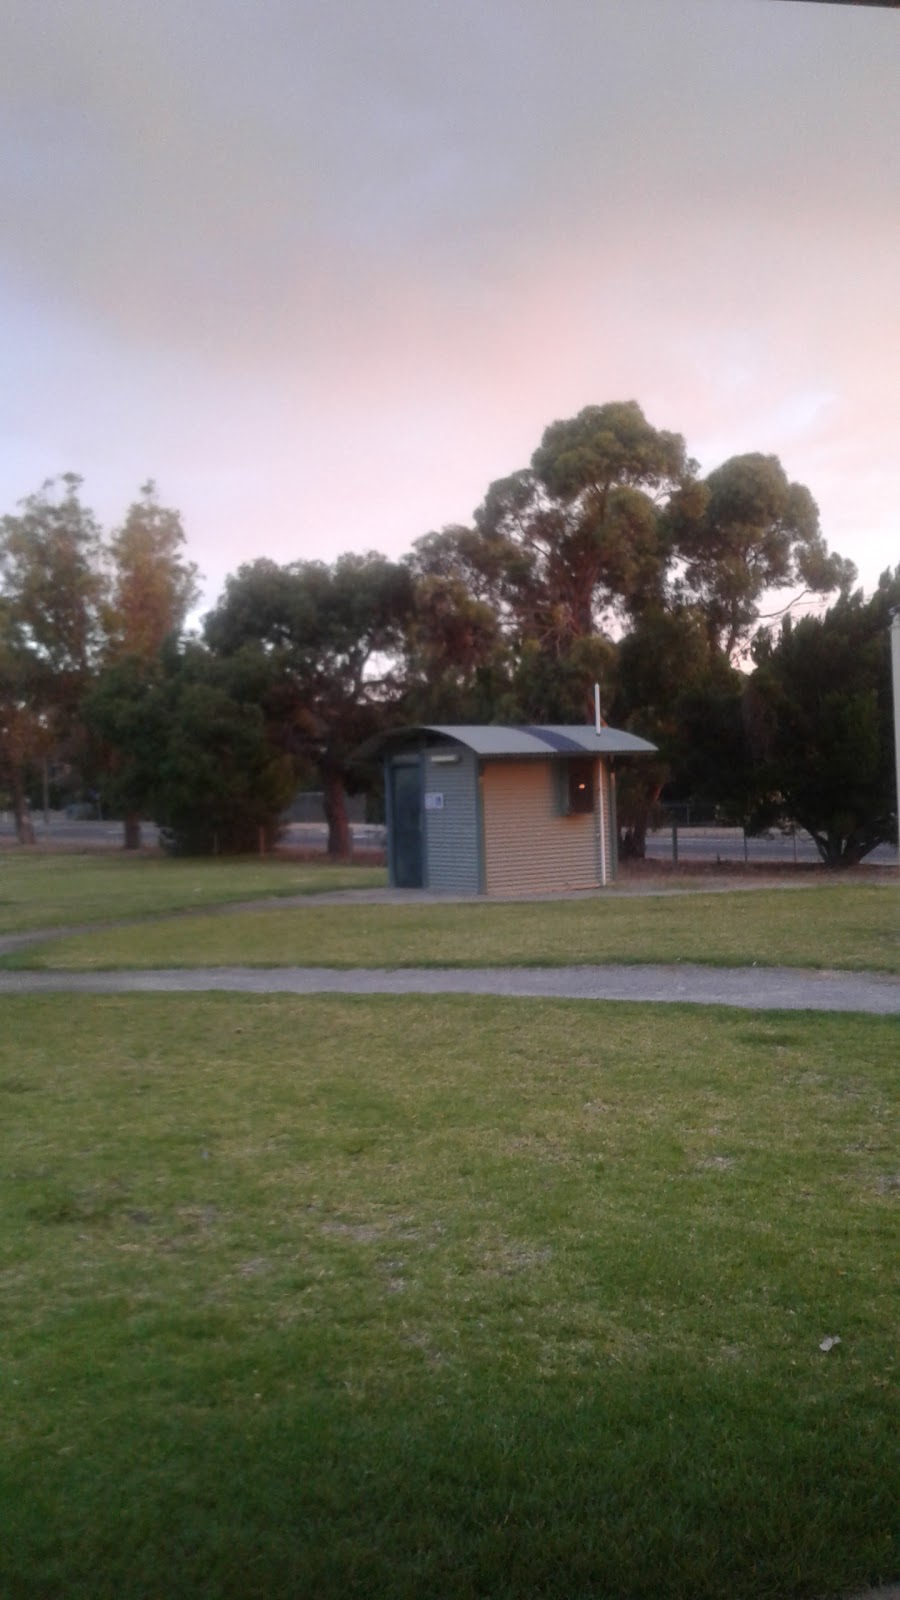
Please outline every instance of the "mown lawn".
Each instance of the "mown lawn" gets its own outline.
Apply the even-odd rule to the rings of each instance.
[[[30,950],[14,958],[14,964],[49,968],[180,967],[211,965],[445,966],[689,961],[723,965],[778,965],[900,972],[900,894],[895,886],[843,884],[807,889],[643,897],[600,896],[582,900],[494,904],[316,905],[202,917],[82,936]]]
[[[900,1029],[892,1019],[458,999],[307,999],[217,996],[4,999],[0,1032],[0,1280],[5,1311],[0,1589],[4,1596],[144,1600],[154,1597],[429,1597],[804,1600],[899,1576],[892,1272],[896,1257],[896,1148],[891,1130]]]
[[[289,896],[350,887],[369,887],[387,881],[384,869],[295,863],[279,860],[167,860],[139,857],[6,852],[0,852],[0,934],[166,913],[266,896]]]

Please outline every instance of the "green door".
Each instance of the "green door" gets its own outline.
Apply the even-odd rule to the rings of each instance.
[[[423,886],[423,850],[421,765],[417,756],[409,759],[394,762],[391,767],[391,827],[393,884],[398,887],[414,888]]]

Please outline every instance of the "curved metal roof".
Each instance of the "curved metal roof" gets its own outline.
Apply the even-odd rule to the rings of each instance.
[[[512,758],[591,754],[600,755],[653,753],[657,749],[653,744],[628,732],[604,726],[599,735],[593,725],[418,725],[397,729],[367,742],[358,754],[373,755],[386,744],[424,734],[430,734],[456,741],[483,757]]]

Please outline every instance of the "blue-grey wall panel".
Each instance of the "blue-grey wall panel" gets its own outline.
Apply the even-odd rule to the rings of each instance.
[[[426,881],[427,887],[460,893],[478,893],[480,889],[479,876],[479,820],[477,800],[477,758],[473,752],[457,744],[449,742],[430,746],[424,754]],[[439,758],[458,755],[459,760],[449,763]]]

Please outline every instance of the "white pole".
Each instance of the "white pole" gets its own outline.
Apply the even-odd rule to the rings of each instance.
[[[894,722],[894,744],[897,794],[898,836],[898,852],[900,852],[900,608],[894,611],[891,632],[892,675]]]
[[[606,888],[608,879],[607,839],[606,835],[607,817],[605,764],[601,759],[597,764],[597,812],[599,835],[600,877],[601,886]],[[594,683],[595,730],[598,737],[602,734],[602,726],[599,683]]]
[[[599,835],[600,875],[601,886],[606,888],[608,877],[607,848],[606,828],[607,814],[605,788],[605,764],[601,759],[597,764],[597,808]]]

